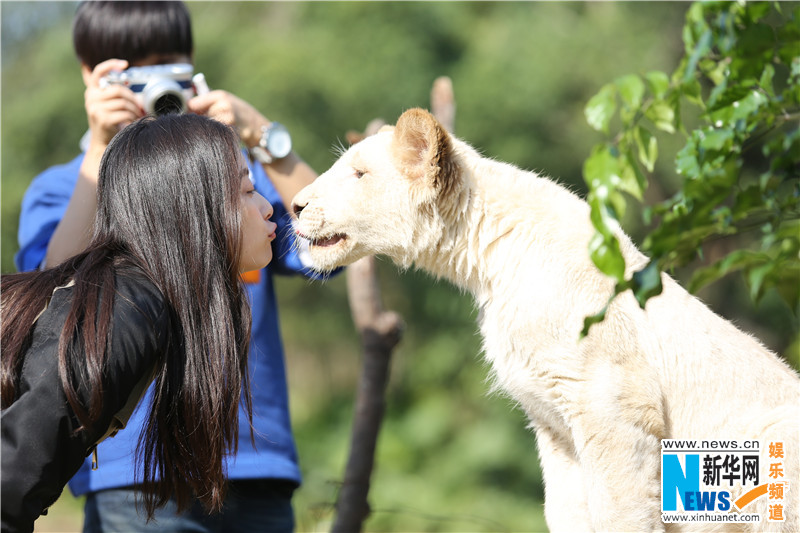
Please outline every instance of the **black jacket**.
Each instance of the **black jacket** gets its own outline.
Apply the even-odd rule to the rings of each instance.
[[[169,348],[172,322],[168,308],[159,290],[139,272],[126,269],[125,273],[117,273],[113,315],[112,338],[103,379],[104,397],[102,412],[94,429],[73,433],[80,425],[66,398],[58,373],[58,349],[59,337],[71,304],[74,288],[69,286],[55,291],[48,307],[35,323],[31,347],[25,355],[15,401],[0,414],[0,428],[2,435],[1,506],[3,532],[32,532],[34,520],[56,501],[66,483],[77,471],[96,443],[123,427],[136,404],[153,378],[156,365]],[[83,405],[88,405],[89,387],[83,384],[76,387]],[[73,347],[80,350],[81,341],[73,341]]]

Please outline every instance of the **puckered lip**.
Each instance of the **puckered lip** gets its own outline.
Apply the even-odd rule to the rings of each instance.
[[[314,237],[308,236],[304,234],[298,230],[296,230],[296,234],[303,239],[308,240],[311,246],[326,247],[332,246],[339,243],[347,238],[345,234],[338,233],[327,237],[320,237],[318,236]]]

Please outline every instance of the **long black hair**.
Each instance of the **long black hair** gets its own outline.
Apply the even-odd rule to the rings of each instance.
[[[90,428],[102,409],[103,389],[101,382],[113,310],[115,273],[133,264],[145,273],[160,290],[171,311],[175,325],[169,350],[157,364],[153,402],[138,452],[148,515],[175,495],[179,508],[185,509],[195,495],[209,510],[220,510],[225,489],[224,455],[237,447],[239,402],[244,396],[247,415],[252,419],[247,363],[251,315],[238,270],[241,243],[240,196],[241,163],[238,138],[232,129],[212,119],[188,114],[144,118],[124,128],[110,143],[101,162],[98,187],[98,205],[93,238],[85,251],[55,267],[41,271],[2,276],[2,342],[1,387],[3,408],[13,403],[25,353],[30,346],[32,326],[54,289],[74,279],[74,296],[59,345],[59,372],[67,398],[83,428]],[[80,403],[76,391],[79,384],[71,369],[80,368],[92,391],[87,406]],[[83,340],[84,352],[77,354],[67,346],[76,335]]]

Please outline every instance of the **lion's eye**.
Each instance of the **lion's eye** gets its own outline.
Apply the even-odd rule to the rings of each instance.
[[[361,179],[364,176],[365,172],[361,170],[357,169],[354,169],[354,173],[357,179]]]

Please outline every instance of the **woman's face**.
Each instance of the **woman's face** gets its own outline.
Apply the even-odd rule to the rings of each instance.
[[[239,260],[239,269],[240,273],[263,268],[272,260],[272,252],[271,241],[276,238],[277,225],[268,220],[273,214],[273,209],[270,203],[256,191],[250,177],[249,170],[242,160],[240,171],[241,175],[240,184],[240,197],[242,245]]]

